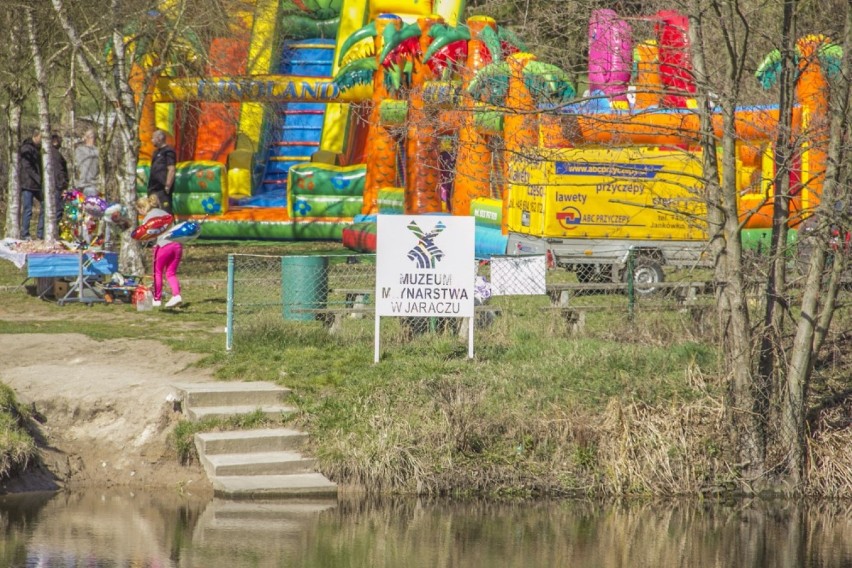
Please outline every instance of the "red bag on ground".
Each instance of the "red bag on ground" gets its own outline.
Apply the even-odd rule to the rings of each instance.
[[[131,302],[134,305],[136,305],[137,311],[145,311],[153,308],[152,302],[153,298],[151,290],[147,287],[143,285],[138,285],[134,291]]]

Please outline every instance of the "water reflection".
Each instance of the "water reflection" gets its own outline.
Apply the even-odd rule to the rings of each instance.
[[[242,502],[197,499],[170,494],[89,491],[82,493],[43,494],[0,499],[0,526],[3,532],[0,566],[14,567],[183,568],[302,567],[538,567],[587,566],[613,568],[721,566],[751,567],[852,566],[852,505],[843,503],[740,502],[736,503],[690,502],[617,505],[575,501],[508,504],[487,502],[461,503],[400,499],[381,503],[350,498],[334,502],[303,501]]]

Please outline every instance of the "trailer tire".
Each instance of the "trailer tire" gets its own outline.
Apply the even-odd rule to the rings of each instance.
[[[654,293],[657,289],[654,284],[662,283],[665,279],[665,275],[659,262],[653,259],[647,258],[640,258],[637,261],[633,271],[633,280],[636,293],[644,295]],[[627,275],[625,271],[625,280]]]

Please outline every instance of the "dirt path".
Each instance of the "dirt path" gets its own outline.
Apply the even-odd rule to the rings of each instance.
[[[197,356],[185,353],[178,353],[155,341],[122,339],[98,341],[76,334],[16,334],[0,336],[0,379],[14,389],[22,402],[31,403],[43,417],[41,432],[48,447],[42,458],[49,472],[33,473],[6,485],[8,491],[49,488],[53,477],[60,487],[110,486],[172,487],[197,493],[209,491],[209,483],[200,467],[181,467],[169,449],[166,437],[179,417],[171,401],[172,383],[214,380],[206,371],[191,366]]]

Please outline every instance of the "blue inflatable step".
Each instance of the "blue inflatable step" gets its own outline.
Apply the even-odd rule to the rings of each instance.
[[[275,189],[263,192],[253,196],[237,200],[235,204],[244,207],[287,207],[287,198],[286,189],[281,189]]]

